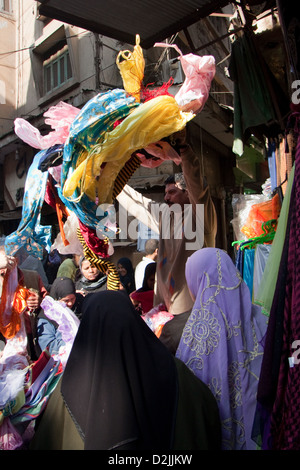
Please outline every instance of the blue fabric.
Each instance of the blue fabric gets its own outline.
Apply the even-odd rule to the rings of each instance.
[[[40,223],[41,211],[44,200],[48,176],[48,171],[43,172],[38,169],[39,164],[47,150],[42,150],[36,154],[28,171],[26,181],[23,201],[22,216],[18,229],[5,238],[5,250],[7,254],[14,255],[23,246],[29,254],[39,259],[43,259],[45,248],[49,253],[51,245],[51,236],[52,226],[42,226]]]
[[[252,300],[253,286],[253,279],[254,265],[255,253],[255,249],[248,249],[248,248],[244,250],[243,275],[243,278],[249,289],[251,298]]]
[[[97,205],[84,194],[79,200],[75,199],[79,197],[79,189],[75,190],[72,198],[68,199],[63,196],[63,187],[68,177],[72,175],[77,166],[77,163],[82,153],[92,150],[93,146],[100,143],[105,133],[112,130],[115,122],[126,117],[129,113],[135,107],[139,105],[134,98],[121,89],[116,89],[111,91],[99,94],[87,102],[70,126],[69,136],[64,146],[63,157],[63,161],[61,171],[61,186],[58,190],[58,195],[61,200],[70,211],[74,212],[80,221],[89,228],[96,229],[101,217],[96,217]]]
[[[276,155],[275,153],[276,149],[276,145],[273,141],[269,144],[268,151],[268,164],[271,182],[271,188],[273,192],[276,189],[277,185],[277,178],[276,159]]]
[[[64,146],[62,167],[61,186],[63,187],[66,180],[73,172],[77,165],[78,159],[83,151],[90,151],[93,146],[100,143],[105,133],[112,130],[115,122],[126,117],[134,107],[139,105],[132,96],[128,95],[123,89],[116,89],[107,92],[98,94],[86,103],[74,120],[70,127],[69,136]]]
[[[62,338],[61,332],[49,321],[43,318],[42,319],[38,319],[37,328],[38,343],[42,351],[48,347],[49,347],[49,351],[51,355],[58,354],[60,347],[65,345],[65,344]]]

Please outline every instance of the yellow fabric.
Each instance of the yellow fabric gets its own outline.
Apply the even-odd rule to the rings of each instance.
[[[7,403],[6,403],[4,408],[0,410],[0,426],[2,425],[5,418],[15,414],[16,413],[24,406],[25,402],[25,392],[22,388],[12,400]]]
[[[123,82],[124,89],[130,94],[135,97],[136,101],[140,102],[140,91],[143,78],[144,74],[145,63],[142,50],[139,44],[140,42],[140,36],[136,34],[136,44],[132,53],[130,50],[120,51],[117,57],[116,63],[119,69]]]
[[[80,187],[82,192],[86,193],[89,198],[95,201],[96,191],[97,187],[98,204],[107,203],[112,203],[112,190],[114,181],[119,172],[135,151],[145,147],[151,143],[156,142],[173,133],[182,130],[185,126],[187,122],[193,118],[193,113],[186,113],[181,111],[174,97],[166,95],[162,95],[152,99],[142,104],[136,108],[112,131],[106,134],[102,143],[93,147],[88,156],[75,170],[71,176],[66,180],[63,190],[64,197],[70,198],[77,187]],[[95,177],[99,177],[98,182]]]

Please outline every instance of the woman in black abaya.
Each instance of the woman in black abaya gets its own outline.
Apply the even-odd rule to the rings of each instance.
[[[130,299],[122,292],[114,291],[104,291],[85,298],[83,305],[83,317],[61,381],[51,397],[32,443],[32,449],[147,450],[190,449],[218,449],[220,444],[220,424],[217,404],[207,386],[194,376],[184,364],[174,358],[135,311]]]

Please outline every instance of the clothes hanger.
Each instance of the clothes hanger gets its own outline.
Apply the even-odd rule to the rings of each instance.
[[[271,243],[273,240],[276,233],[277,221],[277,219],[271,219],[271,220],[264,222],[262,225],[263,234],[245,241],[245,240],[236,241],[232,242],[232,247],[236,244],[240,244],[240,250],[244,250],[246,248],[252,248],[256,245],[258,244],[262,244]]]

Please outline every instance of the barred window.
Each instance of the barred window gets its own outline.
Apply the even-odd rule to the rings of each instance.
[[[67,44],[63,46],[61,49],[56,52],[52,54],[48,58],[44,60],[43,64],[44,76],[44,93],[46,94],[51,92],[55,90],[72,78],[72,70],[71,66],[69,53]]]
[[[11,10],[10,5],[10,0],[0,0],[0,11],[1,11],[5,12],[10,13]]]

